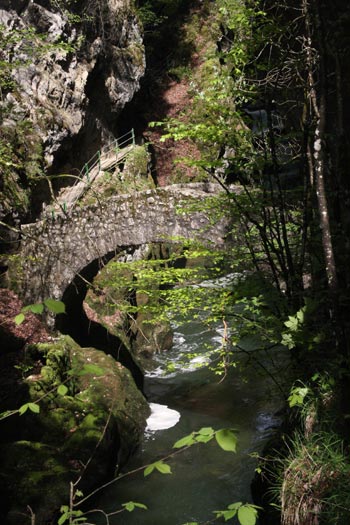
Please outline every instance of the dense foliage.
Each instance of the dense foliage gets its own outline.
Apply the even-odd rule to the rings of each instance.
[[[115,258],[101,280],[90,285],[96,296],[103,295],[107,306],[132,319],[148,314],[147,323],[172,320],[179,313],[211,323],[222,322],[224,337],[213,366],[216,373],[224,377],[245,350],[241,342],[247,334],[255,333],[256,346],[252,354],[259,365],[259,354],[268,350],[280,351],[281,345],[290,349],[296,382],[290,392],[281,389],[289,405],[298,434],[289,440],[282,459],[274,460],[275,504],[281,505],[283,525],[310,524],[310,512],[315,523],[343,524],[349,515],[349,465],[344,449],[349,440],[349,317],[349,198],[347,130],[347,107],[349,75],[346,59],[349,49],[347,33],[350,11],[345,2],[332,3],[328,0],[264,1],[218,0],[201,5],[210,27],[206,35],[208,44],[200,67],[189,73],[192,105],[176,118],[152,124],[165,130],[164,139],[191,140],[201,153],[200,160],[186,159],[200,170],[206,180],[215,180],[224,189],[221,197],[196,205],[216,222],[223,214],[232,218],[229,249],[218,251],[179,239],[172,239],[175,248],[162,257],[128,262]],[[25,119],[19,128],[5,127],[0,138],[1,168],[6,176],[2,191],[9,206],[28,207],[16,178],[21,174],[28,180],[40,174],[40,143],[33,134],[33,124]],[[160,61],[160,49],[177,13],[186,11],[186,3],[179,1],[146,0],[138,3],[138,15],[144,24],[149,53]],[[174,448],[202,443],[214,438],[223,449],[235,452],[236,437],[230,429],[216,430],[204,428],[175,443]],[[238,502],[215,514],[226,521],[237,518],[242,525],[255,524],[257,508]],[[76,507],[75,493],[68,506],[64,506],[58,523],[80,523],[86,519]],[[146,476],[155,471],[169,475],[170,467],[163,459],[144,467]],[[6,56],[0,79],[2,90],[14,89]],[[127,502],[122,510],[144,509],[143,503]],[[18,410],[37,412],[37,403],[28,402]],[[222,285],[218,278],[228,274],[232,277]],[[3,39],[2,55],[6,54],[8,40]],[[184,56],[189,60],[191,49],[183,47]],[[26,39],[17,34],[11,37],[25,43]],[[233,191],[231,183],[238,185],[241,191]]]
[[[348,42],[345,37],[350,10],[344,1],[332,5],[327,1],[269,2],[218,0],[209,15],[217,43],[217,49],[210,48],[203,67],[191,77],[193,104],[177,118],[154,124],[165,126],[166,138],[193,140],[202,153],[200,160],[187,159],[220,183],[226,192],[235,224],[232,238],[244,238],[244,249],[226,254],[226,263],[230,261],[232,270],[241,271],[243,266],[258,273],[263,282],[272,280],[274,293],[264,291],[263,298],[249,292],[243,299],[243,315],[235,294],[226,289],[224,294],[203,290],[211,312],[230,326],[231,354],[240,347],[235,327],[238,314],[242,316],[248,329],[256,331],[272,343],[280,342],[290,349],[303,385],[296,384],[289,397],[291,407],[304,407],[309,389],[317,399],[312,409],[303,411],[304,436],[296,441],[295,454],[302,449],[311,456],[315,445],[338,458],[334,482],[324,480],[320,472],[307,482],[311,495],[309,500],[289,482],[294,468],[307,470],[307,466],[296,466],[291,443],[291,456],[283,486],[296,491],[294,504],[282,493],[283,523],[308,523],[310,512],[318,519],[341,524],[349,512],[348,504],[335,480],[346,470],[347,460],[337,447],[340,439],[349,440],[347,421],[348,402],[349,350],[348,294],[349,268],[345,261],[349,261],[349,215],[345,205],[349,194],[349,183],[345,174],[348,155],[346,111],[348,69],[345,58]],[[185,301],[189,294],[182,290],[181,303],[196,310],[195,300]],[[240,196],[229,188],[232,181],[239,183],[243,189]],[[331,434],[322,434],[331,416],[334,422]],[[305,515],[296,512],[302,504]],[[311,437],[316,428],[322,433]],[[195,297],[202,295],[198,286]]]

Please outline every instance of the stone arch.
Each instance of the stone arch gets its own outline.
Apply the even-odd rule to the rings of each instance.
[[[107,264],[117,253],[125,250],[125,248],[121,248],[108,253],[101,258],[95,259],[77,273],[71,283],[68,285],[61,298],[66,306],[66,313],[56,316],[55,322],[55,326],[61,333],[70,335],[81,347],[93,347],[103,351],[111,355],[131,372],[138,387],[143,389],[143,374],[138,364],[130,352],[119,338],[112,334],[104,327],[100,324],[88,318],[84,309],[83,304],[88,288],[89,284],[97,274],[103,265]]]
[[[67,216],[47,217],[41,221],[23,226],[23,236],[20,256],[23,262],[22,279],[19,285],[20,294],[27,303],[45,300],[48,296],[60,300],[69,285],[80,272],[95,260],[101,260],[121,246],[134,246],[158,242],[166,242],[175,237],[195,238],[222,245],[226,236],[228,223],[227,219],[211,221],[207,213],[191,207],[184,213],[178,213],[178,207],[200,202],[218,193],[220,189],[217,185],[205,183],[179,185],[112,197],[103,202],[82,208],[77,207]]]

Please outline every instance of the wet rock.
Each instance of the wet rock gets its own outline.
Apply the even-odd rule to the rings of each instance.
[[[124,463],[138,444],[149,414],[149,407],[143,396],[136,387],[129,372],[111,357],[93,348],[81,348],[68,337],[61,337],[51,343],[31,345],[27,351],[33,361],[40,359],[45,363],[38,373],[29,375],[26,380],[28,392],[27,402],[34,402],[41,397],[39,414],[28,410],[21,416],[13,416],[17,421],[17,437],[15,441],[3,445],[1,450],[2,474],[0,482],[4,500],[2,508],[7,510],[6,523],[20,525],[27,523],[28,519],[25,515],[29,505],[36,516],[36,525],[47,523],[63,503],[68,505],[70,484],[80,479],[76,486],[86,495],[108,477],[113,475],[116,467]],[[61,386],[61,395],[56,389]]]

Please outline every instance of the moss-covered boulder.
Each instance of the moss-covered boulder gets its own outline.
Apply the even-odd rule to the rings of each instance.
[[[29,523],[28,507],[36,514],[35,525],[50,523],[60,506],[69,502],[70,483],[75,483],[74,490],[82,491],[85,495],[113,474],[118,464],[123,464],[139,443],[149,411],[148,405],[143,396],[136,387],[129,371],[111,357],[93,348],[81,348],[68,337],[61,337],[52,342],[31,345],[28,350],[29,356],[36,362],[40,359],[44,364],[38,373],[30,375],[26,380],[28,391],[28,403],[32,403],[22,416],[14,416],[18,422],[18,440],[3,444],[1,451],[2,469],[0,479],[2,492],[5,496],[7,510],[6,523],[20,525]]]

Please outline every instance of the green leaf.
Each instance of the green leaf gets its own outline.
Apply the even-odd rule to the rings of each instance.
[[[64,396],[68,393],[68,389],[66,385],[62,384],[58,386],[57,391],[58,395]]]
[[[289,405],[290,407],[299,406],[303,406],[306,397],[309,391],[309,387],[296,387],[292,388],[291,393],[288,398]]]
[[[290,350],[294,348],[295,348],[296,344],[291,334],[289,333],[283,333],[281,343],[285,346],[289,348]]]
[[[155,469],[159,471],[160,473],[165,474],[171,474],[171,469],[169,465],[160,460],[160,461],[155,462],[147,466],[144,471],[144,477],[145,477],[152,473]]]
[[[151,474],[155,469],[155,465],[154,463],[150,465],[145,468],[144,473],[144,477],[145,477]]]
[[[302,309],[298,311],[296,315],[298,320],[301,325],[302,323],[303,325],[305,316],[304,312],[304,309]]]
[[[226,510],[228,511],[224,511],[222,515],[224,517],[225,521],[227,521],[237,515],[237,510]]]
[[[122,505],[127,511],[132,512],[135,508],[139,508],[147,510],[147,506],[141,503],[133,502],[134,501],[130,501],[126,503],[123,503]]]
[[[256,524],[257,514],[257,510],[253,506],[247,505],[243,505],[238,509],[238,513],[237,516],[239,521],[241,525],[254,525]]]
[[[235,509],[231,509],[233,510],[214,511],[214,514],[215,512],[217,518],[223,517],[225,520],[226,521],[227,521],[232,518],[237,514],[237,510]]]
[[[64,512],[61,516],[58,521],[58,525],[63,525],[69,518],[69,512]]]
[[[202,427],[198,432],[198,434],[206,436],[213,435],[214,433],[214,429],[211,427]]]
[[[21,309],[21,312],[26,313],[30,311],[31,311],[31,306],[33,305],[28,305],[24,307]]]
[[[127,510],[127,511],[132,512],[135,508],[134,502],[130,501],[132,502],[128,502],[121,505]]]
[[[25,319],[25,315],[22,313],[18,314],[14,319],[14,321],[16,325],[20,325]]]
[[[41,314],[44,310],[44,305],[41,303],[35,303],[37,304],[28,305],[28,310],[35,314]]]
[[[165,474],[171,474],[171,470],[170,466],[162,461],[159,461],[155,463],[155,467],[160,473]]]
[[[206,443],[212,440],[214,436],[214,434],[212,435],[199,435],[195,437],[195,441],[201,443]]]
[[[236,510],[242,506],[242,502],[235,502],[235,503],[228,505],[228,507],[227,508],[231,510]]]
[[[56,300],[52,299],[49,298],[44,301],[45,306],[51,311],[56,314],[66,313],[65,312],[65,304],[61,301]]]
[[[286,327],[290,328],[291,331],[297,331],[298,329],[298,320],[297,318],[293,316],[289,316],[289,320],[284,323]]]
[[[26,404],[22,405],[19,409],[19,414],[22,415],[27,411],[29,407],[28,404]]]
[[[40,408],[38,404],[30,402],[31,403],[27,403],[21,406],[18,411],[20,415],[22,415],[29,410],[33,412],[34,413],[38,413],[40,412]]]
[[[34,413],[39,413],[40,411],[40,406],[38,404],[34,403],[28,403],[28,409]]]
[[[189,446],[194,444],[195,442],[194,435],[192,432],[191,434],[184,437],[177,441],[173,446],[173,448],[181,448],[185,446]]]
[[[136,508],[140,508],[146,510],[147,510],[147,506],[144,504],[136,502],[134,502],[134,504]]]
[[[236,452],[237,438],[236,434],[231,430],[229,429],[221,429],[215,433],[215,437],[219,445],[223,450],[228,451]]]

